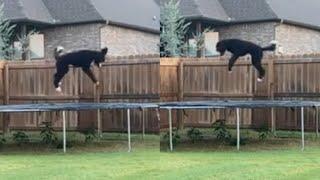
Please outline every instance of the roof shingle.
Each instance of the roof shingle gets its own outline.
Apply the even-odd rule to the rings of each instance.
[[[4,2],[4,13],[7,18],[14,22],[26,22],[24,21],[39,23],[43,23],[52,25],[97,22],[110,22],[114,24],[125,26],[129,26],[132,28],[147,30],[148,31],[159,32],[160,24],[160,19],[159,21],[160,13],[159,0],[84,0],[0,0],[0,2]]]
[[[320,18],[318,18],[318,15],[320,7],[320,0],[181,0],[180,7],[182,13],[186,18],[193,19],[197,18],[201,19],[217,21],[222,21],[226,23],[258,21],[271,20],[282,20],[293,23],[309,26],[320,28]]]

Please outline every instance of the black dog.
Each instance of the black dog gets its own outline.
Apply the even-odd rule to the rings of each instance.
[[[73,65],[75,67],[81,67],[83,71],[87,74],[96,85],[99,85],[99,83],[93,72],[90,68],[90,67],[93,61],[96,66],[101,67],[101,63],[105,61],[105,57],[108,51],[108,48],[103,48],[101,51],[85,50],[78,51],[65,54],[62,54],[64,48],[60,46],[56,48],[54,53],[56,61],[56,71],[57,71],[54,75],[54,85],[56,89],[56,91],[61,92],[61,86],[60,88],[62,78],[68,73],[69,69],[69,65]]]
[[[259,71],[259,75],[258,80],[260,83],[262,81],[265,74],[265,71],[261,65],[261,61],[263,56],[263,51],[274,51],[276,48],[276,42],[272,41],[270,46],[265,47],[261,47],[251,42],[237,39],[228,39],[226,40],[222,40],[217,43],[216,48],[217,51],[220,52],[221,56],[224,55],[225,51],[229,51],[233,54],[229,61],[228,69],[231,73],[233,66],[235,62],[240,56],[245,56],[243,55],[249,54],[251,55],[252,63],[253,66]]]

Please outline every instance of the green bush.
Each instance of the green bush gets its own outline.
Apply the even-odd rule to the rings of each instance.
[[[181,137],[180,136],[178,133],[178,131],[174,131],[176,132],[172,132],[172,142],[173,146],[176,146],[179,142]],[[167,144],[169,148],[170,146],[170,141],[169,132],[167,132],[163,137],[164,140]]]
[[[231,133],[227,130],[226,123],[226,121],[224,120],[217,120],[213,125],[214,134],[219,141],[225,141],[223,142],[229,141],[231,137]]]
[[[258,138],[261,140],[263,140],[267,139],[270,134],[270,132],[267,124],[263,124],[260,128],[257,129],[258,134]]]
[[[58,139],[55,133],[54,134],[54,129],[52,127],[52,123],[50,122],[43,122],[44,127],[42,129],[40,133],[41,139],[42,137],[42,142],[48,145],[52,145],[56,143],[57,143]]]
[[[0,147],[1,147],[6,143],[6,139],[4,137],[0,137]]]
[[[85,131],[81,132],[85,135],[85,141],[86,143],[89,142],[95,141],[93,140],[97,138],[97,132],[95,128],[93,127],[89,127],[91,128],[87,128]]]
[[[192,143],[196,143],[195,142],[203,139],[203,136],[200,130],[196,128],[191,128],[191,129],[187,131],[187,135],[189,138],[190,140],[191,138]]]
[[[23,132],[19,131],[18,131],[14,133],[13,134],[13,140],[20,146],[21,144],[29,142],[29,138],[27,134]]]

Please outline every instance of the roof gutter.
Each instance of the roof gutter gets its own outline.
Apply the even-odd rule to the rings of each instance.
[[[9,22],[12,23],[32,23],[40,25],[53,25],[53,23],[41,21],[33,20],[26,18],[21,18],[19,19],[9,19]]]
[[[320,31],[320,26],[318,26],[307,24],[294,21],[288,20],[283,20],[283,24],[295,25],[296,26],[307,28],[318,31]]]
[[[159,30],[154,29],[150,28],[143,27],[134,25],[130,25],[130,24],[123,23],[112,21],[108,21],[108,25],[115,25],[128,28],[136,30],[139,30],[149,32],[155,34],[160,34],[160,28],[159,26]]]
[[[227,23],[230,21],[227,21],[219,19],[211,18],[203,16],[185,16],[183,17],[187,20],[192,20],[190,21],[195,20],[200,20],[209,21],[213,21],[221,23]]]

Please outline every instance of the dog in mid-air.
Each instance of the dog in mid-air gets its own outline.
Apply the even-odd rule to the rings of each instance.
[[[98,86],[99,82],[90,67],[92,63],[93,63],[100,68],[102,63],[105,61],[105,57],[108,51],[107,47],[100,50],[102,51],[86,50],[82,50],[68,53],[64,54],[63,53],[64,48],[60,46],[59,46],[55,48],[54,52],[54,56],[56,60],[56,72],[54,75],[54,85],[55,89],[57,92],[61,92],[61,81],[64,76],[68,73],[69,69],[69,65],[73,65],[75,67],[81,67],[84,73],[86,73],[94,83]]]
[[[277,42],[275,41],[271,41],[271,45],[270,45],[266,47],[262,47],[258,45],[251,42],[237,39],[225,39],[227,40],[222,40],[217,43],[216,46],[216,50],[221,53],[220,54],[222,57],[226,51],[232,52],[232,56],[229,61],[228,68],[229,72],[232,72],[232,68],[235,62],[240,56],[245,56],[243,55],[249,54],[251,55],[252,63],[253,66],[258,70],[259,74],[257,81],[262,82],[265,75],[265,71],[261,64],[261,62],[263,55],[263,51],[275,51]]]

